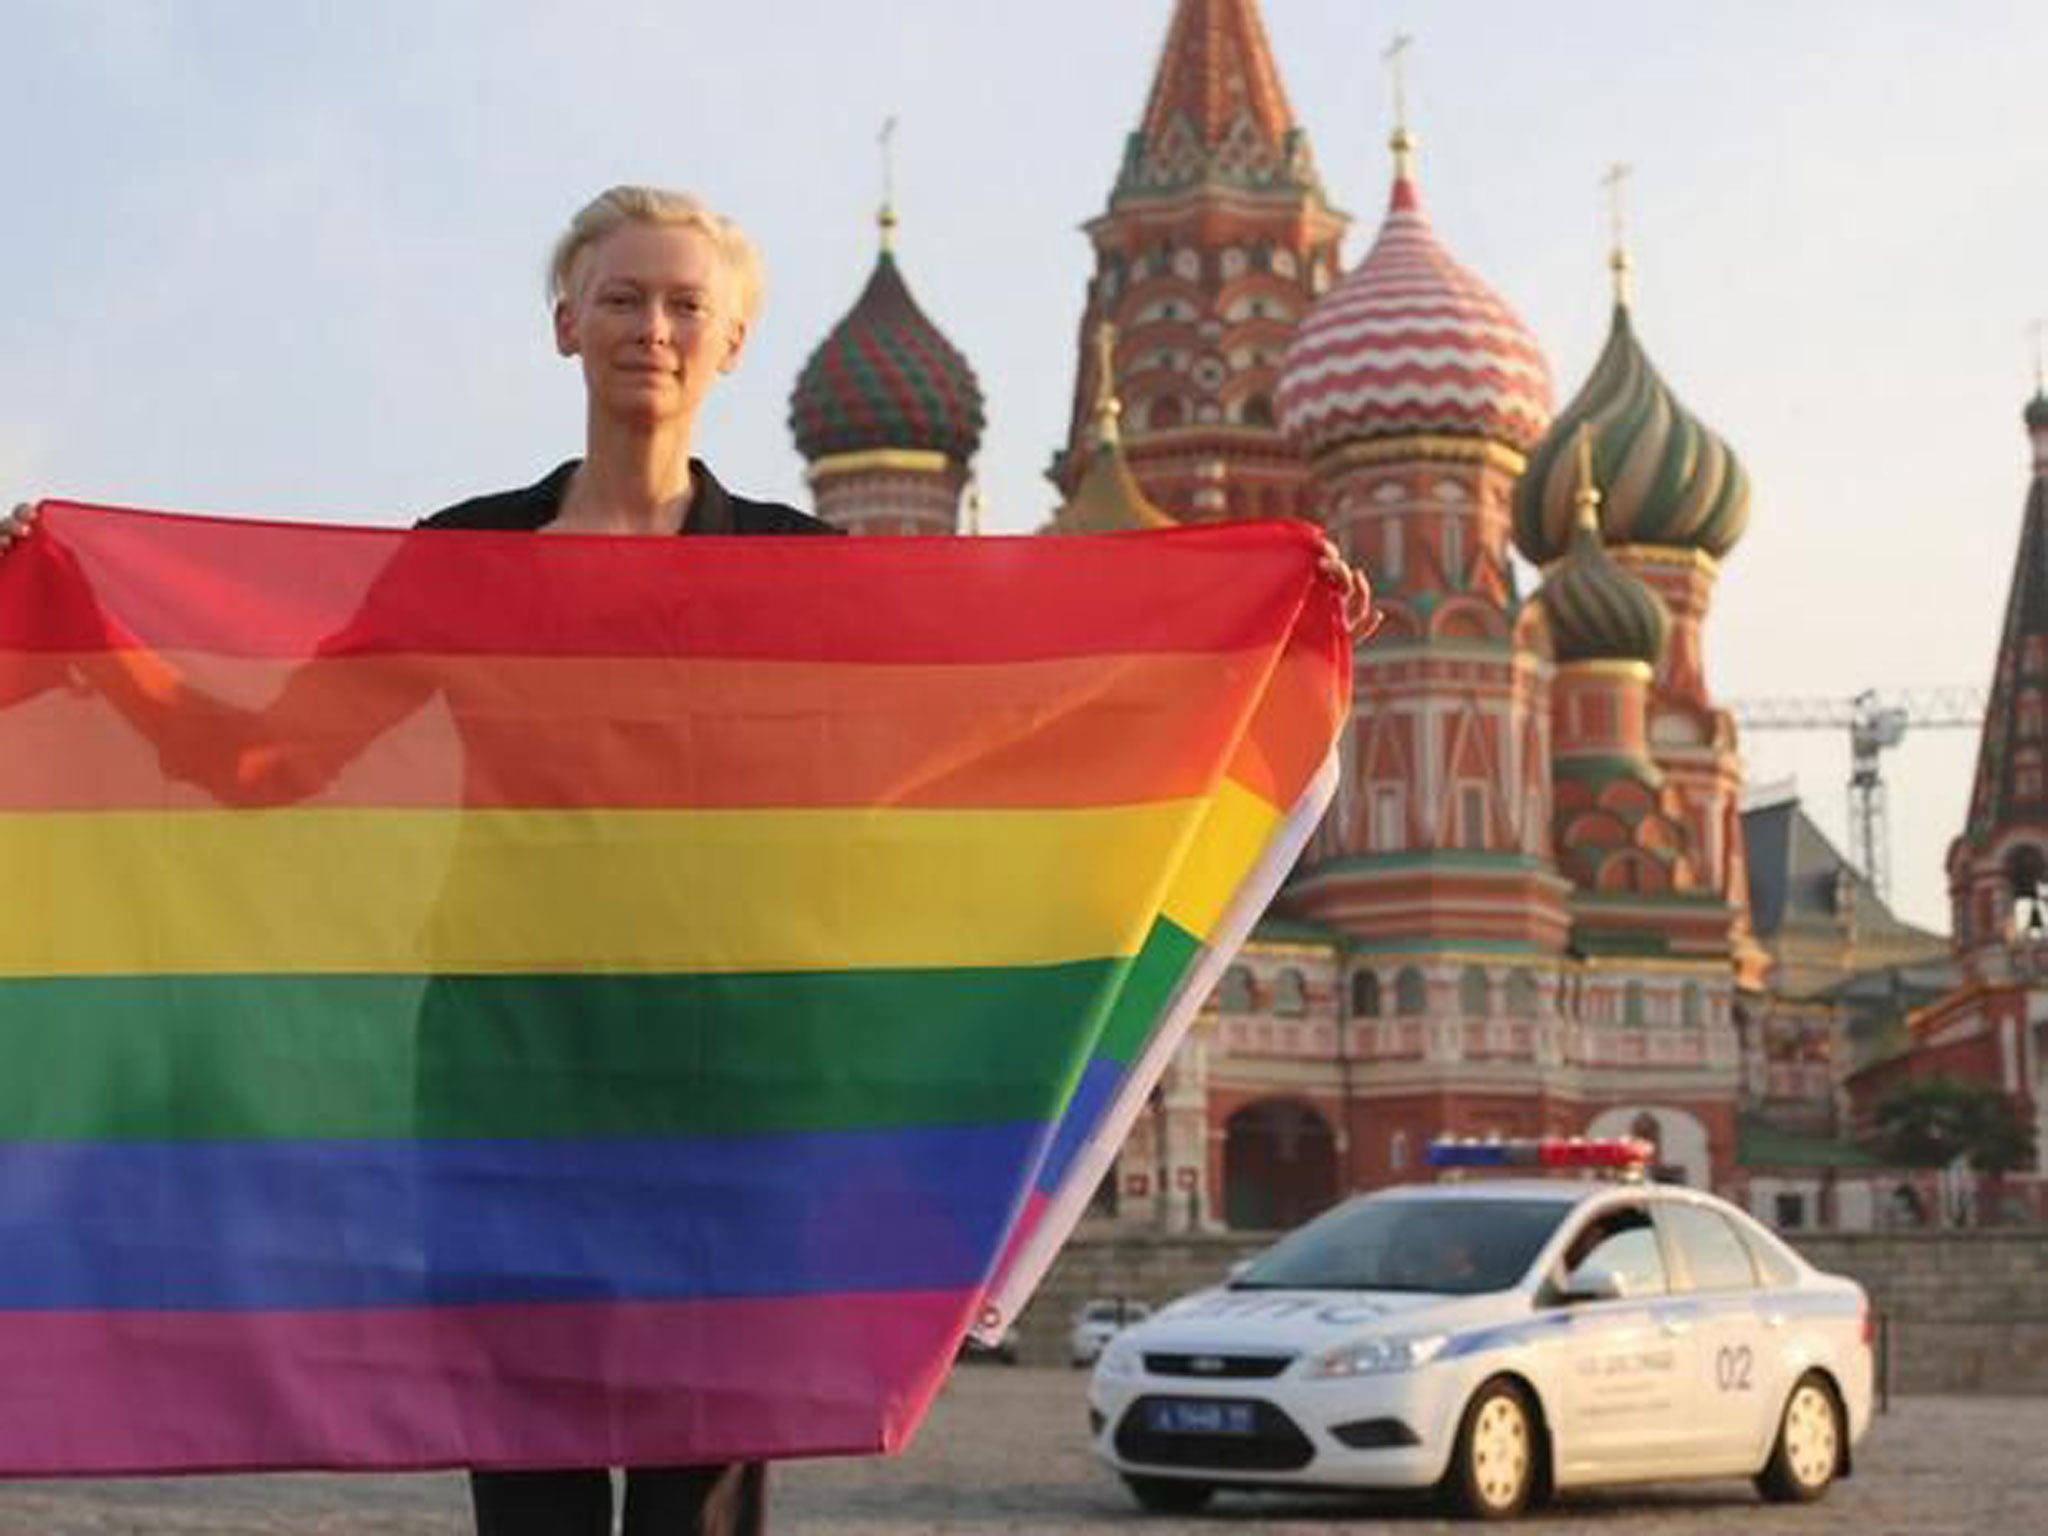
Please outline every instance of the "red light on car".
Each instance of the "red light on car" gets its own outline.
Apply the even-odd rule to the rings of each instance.
[[[1429,1144],[1428,1165],[1439,1168],[1514,1168],[1629,1170],[1642,1168],[1655,1153],[1649,1143],[1634,1137],[1606,1138],[1547,1137],[1530,1139],[1475,1139],[1441,1138]]]

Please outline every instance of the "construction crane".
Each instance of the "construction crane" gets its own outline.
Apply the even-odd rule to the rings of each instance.
[[[1849,796],[1852,855],[1882,900],[1889,898],[1889,838],[1885,788],[1880,768],[1881,754],[1900,745],[1909,729],[1981,728],[1987,698],[1981,689],[1956,687],[1914,691],[1866,690],[1848,699],[1770,698],[1734,702],[1726,707],[1744,730],[1848,729],[1851,752]]]

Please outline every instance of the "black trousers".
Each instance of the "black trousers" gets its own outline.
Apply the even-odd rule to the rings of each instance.
[[[751,1462],[692,1467],[627,1469],[625,1479],[623,1536],[762,1536],[766,1529],[765,1463]],[[610,1536],[613,1504],[612,1475],[603,1468],[533,1471],[476,1471],[469,1475],[478,1536]]]

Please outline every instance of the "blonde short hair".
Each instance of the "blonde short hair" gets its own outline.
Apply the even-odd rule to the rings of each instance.
[[[697,230],[711,243],[729,279],[736,318],[750,327],[761,308],[764,280],[761,258],[752,242],[733,221],[717,213],[691,194],[646,186],[622,185],[607,189],[579,210],[553,248],[547,273],[550,302],[559,303],[569,298],[576,284],[578,261],[591,246],[629,221]]]

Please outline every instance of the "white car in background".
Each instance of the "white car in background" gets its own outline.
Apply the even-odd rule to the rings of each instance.
[[[1109,1341],[1125,1328],[1147,1318],[1152,1310],[1147,1303],[1120,1298],[1096,1298],[1085,1301],[1076,1311],[1068,1339],[1068,1353],[1071,1364],[1077,1367],[1093,1364]]]
[[[1286,1237],[1218,1287],[1177,1301],[1114,1339],[1100,1357],[1089,1388],[1093,1445],[1147,1510],[1188,1513],[1231,1488],[1437,1489],[1465,1514],[1508,1517],[1559,1488],[1686,1478],[1749,1477],[1772,1500],[1812,1501],[1846,1473],[1872,1413],[1872,1312],[1859,1285],[1816,1270],[1750,1217],[1714,1197],[1683,1188],[1574,1179],[1489,1180],[1391,1189],[1349,1201]],[[1569,1142],[1542,1154],[1546,1164],[1572,1161]]]

